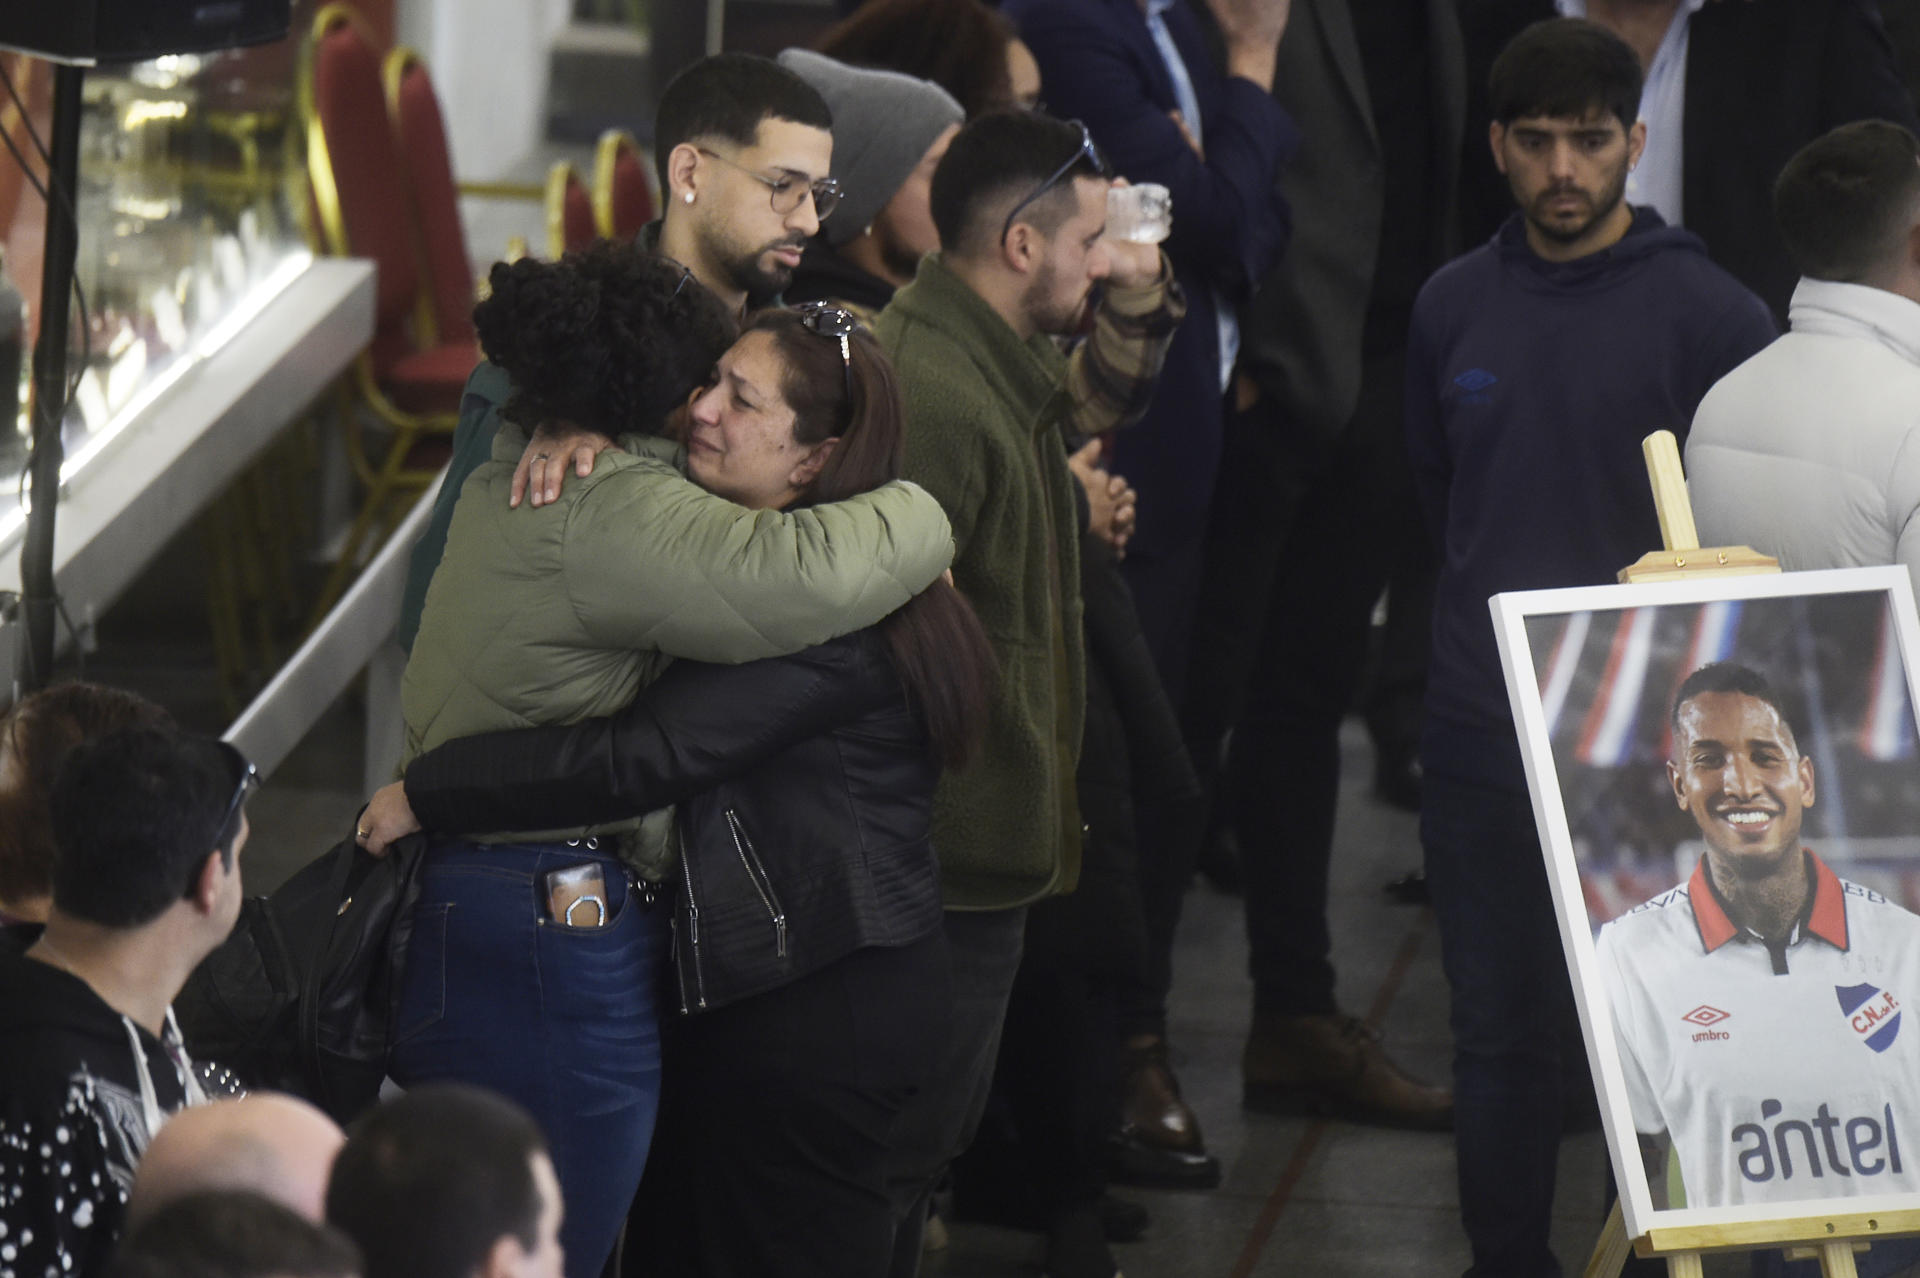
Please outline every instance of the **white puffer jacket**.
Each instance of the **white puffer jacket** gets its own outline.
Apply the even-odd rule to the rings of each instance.
[[[1712,387],[1695,415],[1685,453],[1691,499],[1703,546],[1744,544],[1778,557],[1788,571],[1902,563],[1920,585],[1920,303],[1880,288],[1802,278],[1791,300],[1790,331]]]

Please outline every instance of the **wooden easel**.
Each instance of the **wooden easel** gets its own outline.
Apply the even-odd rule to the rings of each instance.
[[[1779,561],[1745,546],[1700,548],[1675,435],[1663,429],[1643,439],[1643,450],[1665,549],[1647,554],[1618,573],[1618,580],[1626,584],[1666,580],[1695,580],[1706,577],[1779,573]]]
[[[1618,1278],[1630,1250],[1643,1257],[1665,1257],[1672,1278],[1700,1278],[1703,1254],[1710,1251],[1748,1251],[1781,1248],[1791,1260],[1819,1257],[1824,1278],[1857,1278],[1853,1252],[1866,1250],[1871,1239],[1920,1233],[1920,1209],[1871,1214],[1847,1212],[1722,1225],[1651,1229],[1646,1236],[1629,1241],[1620,1205],[1616,1200],[1585,1269],[1583,1278]],[[1666,549],[1648,554],[1620,572],[1619,581],[1633,583],[1780,572],[1778,560],[1744,546],[1700,548],[1674,434],[1663,430],[1647,437],[1642,445]]]

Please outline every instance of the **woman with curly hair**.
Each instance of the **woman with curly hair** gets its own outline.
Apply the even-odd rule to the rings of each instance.
[[[951,555],[951,532],[936,503],[912,485],[886,484],[843,501],[784,512],[749,509],[686,480],[680,447],[659,431],[703,382],[734,334],[723,305],[677,265],[627,246],[601,245],[553,262],[498,264],[474,319],[498,387],[476,374],[468,394],[505,394],[505,420],[492,458],[465,481],[401,689],[409,757],[473,732],[576,722],[623,709],[675,656],[729,664],[792,653],[879,621],[941,575]],[[592,1278],[610,1255],[646,1158],[660,1089],[658,998],[666,971],[669,908],[658,900],[674,870],[670,812],[636,820],[634,807],[613,815],[556,786],[549,816],[534,822],[485,819],[455,823],[463,837],[435,839],[426,851],[389,1071],[402,1086],[447,1078],[488,1086],[524,1104],[544,1127],[567,1206],[563,1235],[570,1278]],[[529,428],[559,419],[612,435],[622,445],[544,506],[510,508],[506,493]]]

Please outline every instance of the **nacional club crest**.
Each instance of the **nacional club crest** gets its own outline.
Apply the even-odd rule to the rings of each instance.
[[[1900,1005],[1892,993],[1864,983],[1850,986],[1836,986],[1836,994],[1840,1008],[1855,1036],[1876,1053],[1883,1053],[1891,1047],[1899,1032],[1901,1020]]]

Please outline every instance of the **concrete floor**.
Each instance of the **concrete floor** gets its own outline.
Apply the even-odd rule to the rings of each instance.
[[[1238,1061],[1251,1004],[1241,902],[1201,884],[1188,894],[1177,947],[1171,1029],[1180,1081],[1224,1170],[1222,1185],[1212,1192],[1115,1191],[1148,1206],[1154,1220],[1144,1240],[1114,1249],[1128,1278],[1250,1278],[1254,1275],[1318,1275],[1324,1278],[1460,1274],[1470,1260],[1458,1220],[1451,1138],[1447,1135],[1385,1131],[1336,1121],[1256,1115],[1241,1110]],[[1341,1003],[1383,1030],[1392,1053],[1410,1071],[1435,1081],[1449,1076],[1448,999],[1431,912],[1390,902],[1381,885],[1418,864],[1417,819],[1381,804],[1369,792],[1371,761],[1363,729],[1351,720],[1342,739],[1346,761],[1330,905]],[[1563,1142],[1553,1243],[1567,1273],[1582,1271],[1605,1210],[1605,1150],[1597,1133]],[[922,1272],[940,1278],[999,1278],[1038,1273],[1042,1249],[1037,1235],[956,1223],[948,1251],[934,1254]]]

